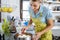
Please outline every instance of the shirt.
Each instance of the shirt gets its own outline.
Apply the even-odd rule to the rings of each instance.
[[[47,20],[52,19],[53,16],[52,15],[51,9],[50,11],[49,8],[44,7],[46,6],[40,5],[40,9],[39,10],[35,15],[33,10],[30,5],[29,9],[29,13],[32,17],[33,18],[39,18],[40,16],[40,21],[44,23],[47,23]],[[41,17],[41,15],[42,15],[42,16]]]

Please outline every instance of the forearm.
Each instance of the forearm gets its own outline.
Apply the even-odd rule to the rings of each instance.
[[[49,30],[52,30],[50,29],[54,26],[47,26],[45,29],[40,32],[41,33],[43,34]]]
[[[31,18],[28,24],[28,29],[32,24],[32,20]]]
[[[52,25],[47,26],[44,30],[43,30],[39,33],[42,33],[43,34],[49,30],[52,30],[50,29],[54,26]]]
[[[45,29],[40,32],[42,34],[43,34],[49,30],[51,30],[51,29],[53,26],[53,20],[51,19],[47,21],[47,25]]]

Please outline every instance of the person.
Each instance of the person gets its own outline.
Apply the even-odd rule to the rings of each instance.
[[[33,40],[52,40],[52,35],[51,28],[53,27],[53,23],[52,12],[46,7],[42,5],[44,4],[41,4],[42,0],[38,1],[40,0],[30,0],[30,5],[29,9],[30,19],[34,19],[32,18],[39,19],[37,18],[41,19],[36,22],[40,21],[41,21],[41,22],[46,24],[46,27],[41,26],[45,29],[40,29],[42,30],[36,33],[35,34],[35,38],[34,36]],[[29,27],[25,28],[25,29],[29,29],[27,28]],[[32,23],[34,20],[31,22]],[[36,23],[35,25],[37,25]],[[40,26],[40,28],[41,28],[41,27]]]
[[[44,4],[41,4],[42,0],[38,1],[40,0],[30,0],[30,7],[29,8],[30,18],[37,18],[35,19],[40,18],[40,20],[41,22],[46,24],[46,26],[43,30],[42,28],[42,31],[36,33],[35,37],[34,38],[35,40],[52,40],[52,32],[50,31],[53,26],[53,21],[52,12],[46,7],[42,5]],[[40,1],[41,1],[41,2],[40,3]],[[39,39],[39,38],[40,38],[41,39]]]

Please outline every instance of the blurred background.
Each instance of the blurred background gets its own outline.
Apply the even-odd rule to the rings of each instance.
[[[5,12],[0,12],[0,30],[2,30],[1,26],[2,24],[2,19],[5,18],[7,19],[8,14],[9,15],[20,18],[24,21],[26,20],[26,21],[30,20],[29,10],[28,12],[28,10],[30,1],[28,0],[0,0],[0,7],[7,6],[7,7],[11,6],[13,8],[13,12],[9,13]],[[60,40],[60,0],[42,0],[42,3],[40,4],[42,4],[51,10],[53,15],[54,23],[54,27],[51,29],[53,34],[53,39],[58,40]]]

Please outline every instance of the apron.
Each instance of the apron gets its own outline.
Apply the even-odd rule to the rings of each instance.
[[[41,17],[42,17],[42,13],[40,13],[40,17],[36,18],[31,18],[33,22],[34,24],[35,22],[35,32],[39,32],[45,29],[47,24],[40,21]],[[52,40],[52,34],[51,30],[49,30],[43,34],[39,39],[40,40]]]

